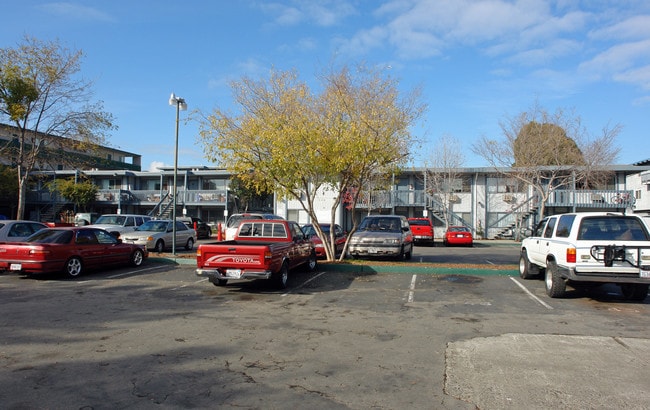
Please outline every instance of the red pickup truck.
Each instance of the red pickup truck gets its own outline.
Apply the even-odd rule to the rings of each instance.
[[[257,220],[245,220],[241,222],[233,240],[200,245],[197,250],[197,265],[196,274],[201,277],[207,277],[212,284],[223,287],[230,280],[271,279],[278,288],[286,288],[289,270],[304,265],[311,271],[315,269],[317,264],[316,255],[313,244],[304,234],[299,225],[295,222],[282,220]]]

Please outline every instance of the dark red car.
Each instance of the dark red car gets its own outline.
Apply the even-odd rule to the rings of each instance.
[[[313,225],[307,224],[302,227],[302,229],[307,238],[310,238],[314,246],[317,258],[326,258],[326,252],[322,241],[318,236],[316,231]],[[335,249],[336,255],[339,255],[343,250],[346,240],[346,235],[342,228],[337,224],[334,225],[335,245]],[[330,234],[330,224],[320,224],[322,230],[329,240]]]
[[[443,239],[444,246],[451,246],[456,245],[473,247],[473,236],[469,228],[462,226],[449,226],[447,230]]]
[[[140,266],[148,255],[147,250],[139,245],[124,243],[104,229],[89,227],[60,227],[41,230],[27,238],[24,242],[4,243],[0,245],[0,271],[12,271],[33,274],[56,272],[63,272],[70,277],[76,277],[90,269],[116,265],[125,265]]]
[[[434,246],[434,231],[432,221],[428,218],[407,218],[412,231],[415,243],[420,243]]]

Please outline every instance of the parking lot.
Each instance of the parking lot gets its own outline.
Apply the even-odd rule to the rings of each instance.
[[[604,286],[585,293],[572,292],[567,299],[546,298],[542,280],[521,281],[514,268],[519,256],[516,244],[485,242],[473,248],[416,247],[411,264],[369,264],[341,267],[322,266],[314,272],[293,272],[287,289],[279,291],[262,282],[241,282],[219,288],[194,275],[191,258],[175,261],[153,257],[140,268],[102,271],[73,280],[50,277],[33,278],[12,274],[0,274],[0,305],[3,313],[0,352],[0,402],[3,408],[288,408],[358,409],[375,408],[471,409],[522,408],[649,408],[650,303],[625,303],[615,286]]]

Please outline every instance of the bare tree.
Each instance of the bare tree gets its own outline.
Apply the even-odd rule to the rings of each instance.
[[[23,219],[27,181],[34,168],[45,166],[49,161],[61,163],[67,158],[60,153],[74,151],[81,152],[93,150],[105,141],[106,131],[114,128],[112,116],[104,111],[101,102],[90,103],[92,83],[77,77],[83,52],[67,50],[56,41],[44,42],[27,36],[16,48],[0,49],[0,119],[6,119],[18,129],[17,143],[12,143],[2,149],[9,151],[17,169],[18,191],[17,219]],[[65,137],[61,138],[48,138],[48,136]],[[78,157],[70,156],[76,160],[78,165]]]
[[[449,135],[445,135],[437,140],[435,144],[435,148],[426,164],[425,191],[430,194],[440,207],[439,212],[444,221],[446,229],[450,224],[451,215],[456,199],[456,194],[462,187],[462,176],[461,169],[464,164],[465,159],[462,148],[462,143],[457,139]]]
[[[530,110],[508,119],[500,124],[504,137],[501,141],[483,136],[472,147],[472,151],[486,160],[498,174],[514,178],[533,190],[538,200],[540,216],[545,214],[544,205],[555,188],[578,185],[591,186],[600,184],[609,176],[605,167],[613,162],[621,149],[615,145],[615,140],[621,129],[620,125],[605,127],[600,135],[591,135],[584,126],[580,117],[573,112],[561,109],[551,113],[535,103]]]

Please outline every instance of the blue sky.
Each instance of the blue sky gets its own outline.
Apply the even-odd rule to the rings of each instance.
[[[447,134],[462,141],[466,166],[487,166],[484,160],[471,153],[470,147],[480,136],[502,138],[499,122],[528,109],[536,102],[551,112],[558,108],[574,109],[594,135],[607,125],[620,124],[624,127],[617,140],[622,149],[617,164],[626,164],[650,158],[648,139],[650,124],[650,3],[646,0],[385,0],[227,0],[179,1],[155,0],[68,1],[54,2],[27,0],[4,3],[0,28],[0,47],[15,47],[26,34],[42,40],[58,39],[69,48],[83,50],[82,76],[93,81],[95,95],[115,117],[119,129],[112,133],[110,145],[142,155],[144,170],[174,163],[175,109],[167,104],[171,92],[186,99],[190,108],[210,112],[214,107],[231,107],[230,81],[246,76],[262,78],[272,69],[296,69],[304,80],[316,86],[315,76],[333,60],[352,64],[363,62],[383,68],[407,91],[420,86],[429,111],[413,129],[415,136],[429,142],[418,153],[413,165],[424,165],[437,139]],[[213,165],[204,158],[201,146],[197,145],[197,125],[180,123],[179,165]]]

